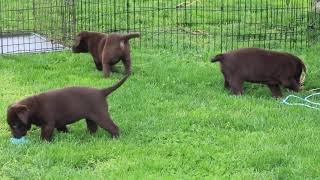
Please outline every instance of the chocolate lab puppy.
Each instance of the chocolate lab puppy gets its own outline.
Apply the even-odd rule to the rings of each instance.
[[[135,38],[140,37],[140,33],[130,33],[126,35],[117,34],[113,33],[109,34],[94,32],[82,31],[75,37],[75,41],[72,50],[75,53],[85,53],[89,52],[92,56],[97,70],[103,70],[104,76],[106,79],[109,75],[115,64],[122,60],[125,68],[125,73],[127,74],[131,72],[131,62],[129,41],[131,38]]]
[[[108,105],[105,99],[107,96],[121,86],[129,76],[129,74],[114,85],[108,88],[99,89],[86,87],[69,87],[50,91],[28,97],[8,107],[7,114],[7,122],[10,127],[12,135],[16,138],[20,138],[26,135],[28,130],[30,130],[32,124],[33,124],[41,128],[41,138],[48,141],[51,141],[53,132],[55,128],[59,131],[68,132],[67,125],[75,122],[81,119],[86,119],[87,127],[90,133],[95,133],[98,126],[106,130],[114,137],[118,137],[119,133],[119,130],[112,120],[108,112]]]
[[[247,81],[248,82],[266,84],[270,89],[272,93],[273,97],[282,97],[280,86],[281,85],[294,91],[299,91],[301,83],[300,82],[300,78],[302,71],[306,72],[306,68],[302,60],[295,56],[288,53],[271,51],[257,48],[242,48],[240,49],[217,55],[211,59],[211,62],[221,62],[221,70],[224,77],[224,84],[225,88],[230,89],[234,94],[239,95],[243,94],[243,82]]]

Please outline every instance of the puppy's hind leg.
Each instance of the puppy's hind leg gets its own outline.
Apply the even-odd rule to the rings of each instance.
[[[229,84],[227,73],[224,71],[222,71],[222,72],[224,79],[224,88],[230,90],[230,82]]]
[[[46,124],[42,126],[41,129],[41,137],[43,140],[50,141],[52,140],[52,137],[54,129],[54,125],[52,124]]]
[[[68,126],[63,126],[55,128],[60,132],[67,133],[69,132],[69,131],[67,127]]]
[[[93,59],[97,70],[102,71],[102,65],[101,61],[97,58],[94,57]]]
[[[105,112],[100,112],[100,113],[93,115],[93,116],[89,118],[97,124],[97,125],[106,130],[111,134],[113,138],[117,138],[119,135],[119,130],[118,128],[114,123],[111,118],[109,114]]]
[[[119,72],[116,67],[115,65],[111,65],[110,68],[111,72],[117,72],[115,73]]]
[[[242,95],[244,93],[243,86],[243,81],[238,79],[231,79],[227,82],[229,82],[230,88],[231,90],[234,95]]]
[[[274,85],[268,84],[268,86],[272,93],[272,96],[276,98],[282,97],[282,93],[279,85],[275,84],[277,85]]]
[[[102,71],[102,64],[97,62],[94,62],[97,70]]]
[[[111,68],[110,66],[112,65],[110,64],[112,61],[114,57],[113,56],[110,52],[106,51],[107,52],[103,53],[102,58],[102,67],[103,73],[105,78],[108,78],[110,74]]]
[[[93,121],[89,119],[86,119],[87,128],[91,135],[92,134],[96,132],[98,127],[97,128],[97,124]]]
[[[227,77],[225,73],[223,73],[224,77],[224,86],[226,89],[230,89],[231,87],[230,88],[230,83],[228,81]]]
[[[103,73],[105,78],[108,78],[110,75],[110,69],[111,71],[110,66],[110,65],[106,63],[104,63],[103,66]]]
[[[293,78],[289,79],[286,79],[281,81],[281,82],[283,85],[285,87],[296,92],[299,92],[300,88],[300,86],[298,82]]]
[[[124,65],[125,71],[124,73],[126,74],[130,74],[131,72],[131,58],[129,54],[125,56],[122,61]]]

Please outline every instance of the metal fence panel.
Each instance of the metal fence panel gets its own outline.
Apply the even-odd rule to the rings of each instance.
[[[19,46],[14,46],[13,52],[2,52],[9,45],[8,36],[15,36],[26,33],[40,36],[45,39],[45,43],[38,47],[40,52],[48,50],[58,50],[63,49],[62,45],[70,47],[74,35],[78,32],[84,30],[106,32],[141,32],[141,40],[133,40],[133,46],[153,48],[186,49],[192,49],[200,51],[224,51],[241,47],[260,47],[272,49],[277,48],[293,49],[307,47],[318,40],[319,18],[314,0],[184,0],[66,0],[34,0],[30,1],[20,0],[0,0],[0,31],[1,39],[0,49],[1,53],[10,53],[19,52]],[[10,43],[15,45],[30,44],[34,42],[20,40]],[[37,43],[44,43],[39,40],[33,40]]]

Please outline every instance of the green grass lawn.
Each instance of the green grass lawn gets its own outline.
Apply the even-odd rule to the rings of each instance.
[[[271,93],[265,86],[249,84],[245,84],[245,95],[238,97],[232,95],[223,88],[223,80],[218,64],[210,64],[208,57],[197,56],[191,52],[171,52],[167,50],[133,49],[133,74],[124,85],[109,97],[110,113],[122,131],[119,139],[113,140],[107,132],[101,129],[94,135],[88,134],[84,120],[68,126],[71,132],[67,134],[55,132],[54,141],[50,143],[41,141],[39,128],[33,127],[27,136],[30,142],[24,145],[13,145],[9,143],[10,133],[6,120],[6,110],[8,105],[24,97],[51,89],[75,85],[95,87],[105,87],[114,83],[123,76],[120,72],[112,74],[110,79],[104,80],[101,72],[96,71],[89,55],[78,55],[67,52],[27,55],[0,56],[1,83],[0,100],[0,179],[17,179],[21,178],[38,179],[157,179],[200,179],[204,177],[211,179],[314,179],[320,177],[320,112],[312,109],[282,105],[280,100],[271,98]],[[319,45],[312,48],[295,52],[295,54],[304,59],[308,69],[308,75],[304,88],[309,89],[320,87],[319,76]],[[311,93],[305,91],[297,94],[303,96]],[[285,89],[284,94],[289,96],[290,92]]]

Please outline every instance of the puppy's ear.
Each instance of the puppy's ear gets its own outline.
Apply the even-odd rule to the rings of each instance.
[[[81,35],[77,35],[75,39],[74,44],[75,47],[79,46],[80,43],[82,38]]]
[[[28,124],[29,112],[29,108],[28,110],[27,106],[23,105],[18,105],[15,107],[15,111],[20,120],[25,124]]]

